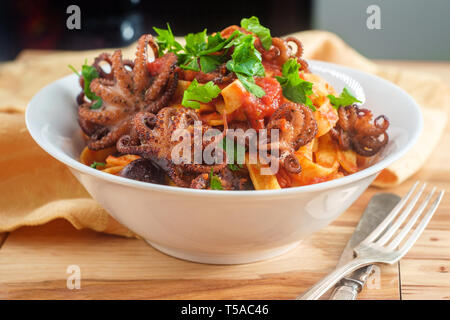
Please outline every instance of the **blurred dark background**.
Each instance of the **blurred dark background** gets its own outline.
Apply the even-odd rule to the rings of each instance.
[[[231,24],[239,24],[241,18],[256,15],[264,25],[269,26],[274,36],[310,28],[311,1],[278,1],[268,0],[248,1],[238,0],[214,1],[154,1],[132,0],[111,1],[95,0],[74,1],[24,0],[0,0],[0,60],[12,60],[23,48],[76,50],[123,46],[132,43],[143,33],[153,32],[152,27],[156,26],[164,29],[168,21],[175,35],[184,35],[190,32],[198,32],[206,28],[211,32],[220,30]],[[77,4],[81,10],[81,30],[67,30],[66,19],[70,16],[65,11],[70,4]]]
[[[270,28],[275,37],[298,31],[310,29],[320,29],[332,31],[337,34],[358,51],[369,58],[392,59],[450,60],[450,0],[397,0],[393,1],[379,0],[270,0],[180,1],[176,0],[166,1],[120,0],[116,1],[92,0],[75,1],[23,0],[0,0],[0,61],[11,60],[22,50],[27,48],[42,49],[77,50],[124,46],[133,42],[143,33],[153,32],[152,26],[165,28],[166,22],[170,22],[175,35],[184,35],[190,32],[198,32],[206,28],[211,32],[220,30],[231,24],[239,24],[242,17],[258,16],[262,24]],[[77,4],[81,10],[81,30],[68,30],[65,22],[69,16],[66,12],[68,5]],[[368,17],[367,8],[373,5],[379,6],[381,13],[381,29],[371,31],[366,24]]]

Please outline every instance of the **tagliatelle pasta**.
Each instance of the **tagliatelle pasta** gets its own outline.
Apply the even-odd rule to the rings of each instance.
[[[352,150],[338,150],[337,154],[338,156],[338,160],[343,169],[344,169],[349,173],[353,173],[357,172],[359,168],[357,162],[357,157],[356,153]]]
[[[272,38],[268,29],[262,26],[256,17],[250,17],[243,25],[253,27],[231,26],[220,32],[207,35],[205,31],[186,36],[186,45],[176,42],[170,29],[154,29],[158,34],[156,39],[147,33],[138,40],[135,61],[125,60],[120,50],[99,56],[92,65],[84,65],[80,78],[82,90],[77,98],[79,106],[78,121],[85,137],[87,146],[80,155],[80,162],[104,172],[146,182],[200,189],[233,190],[266,190],[308,185],[338,178],[354,173],[370,165],[388,140],[387,130],[389,123],[385,116],[373,117],[371,112],[357,105],[358,100],[346,89],[338,95],[333,87],[317,74],[311,73],[307,62],[301,58],[303,49],[299,40],[291,37],[286,39]],[[107,74],[100,66],[100,62],[109,64],[111,72]],[[239,154],[246,155],[243,163],[239,162]],[[224,143],[231,139],[233,144]]]
[[[251,164],[248,158],[248,153],[246,156],[246,165],[255,190],[264,190],[277,189],[281,189],[280,185],[276,176],[274,175],[265,175],[261,174],[261,168],[264,167],[267,169],[267,166],[262,165],[261,163]]]
[[[140,156],[134,155],[129,155],[114,156],[113,154],[118,153],[115,147],[105,149],[97,151],[89,150],[89,148],[85,147],[82,152],[80,157],[80,161],[85,164],[107,173],[113,174],[117,174],[126,166],[133,161],[141,158]]]
[[[94,162],[101,163],[105,163],[105,159],[109,156],[117,152],[116,148],[114,147],[107,148],[95,151],[96,150],[91,150],[87,147],[85,147],[81,153],[80,158],[80,162],[86,165],[91,166]]]

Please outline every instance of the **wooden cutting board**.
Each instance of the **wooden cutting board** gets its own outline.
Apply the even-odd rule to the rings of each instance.
[[[102,234],[87,230],[77,231],[66,221],[58,220],[39,227],[25,227],[8,234],[0,235],[0,299],[94,299],[242,299],[292,299],[333,269],[346,242],[352,234],[354,228],[370,198],[377,192],[394,192],[402,196],[415,180],[420,179],[450,192],[450,131],[448,127],[439,147],[427,165],[417,174],[399,187],[388,190],[370,189],[345,213],[331,225],[309,237],[289,253],[267,261],[244,265],[230,266],[203,265],[179,260],[162,254],[141,240],[129,239]],[[447,194],[431,223],[414,247],[400,263],[390,266],[381,266],[369,280],[368,285],[360,295],[359,299],[450,299],[450,196]],[[395,62],[402,65],[437,73],[450,80],[450,63],[429,63]],[[72,265],[79,266],[81,273],[81,288],[72,290],[67,289],[67,268]]]

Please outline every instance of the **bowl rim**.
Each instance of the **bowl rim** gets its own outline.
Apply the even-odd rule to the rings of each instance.
[[[289,196],[296,194],[318,191],[323,191],[349,184],[380,172],[385,168],[403,156],[416,143],[423,128],[423,117],[419,106],[416,102],[406,91],[394,84],[378,76],[348,67],[327,62],[312,60],[307,60],[311,62],[343,72],[349,70],[359,75],[365,76],[370,78],[370,80],[380,81],[390,89],[395,90],[403,94],[409,101],[411,112],[415,113],[418,120],[416,124],[415,129],[404,145],[373,165],[355,173],[343,177],[328,181],[315,184],[281,189],[261,190],[202,190],[143,182],[122,177],[103,172],[90,167],[69,156],[59,149],[42,139],[40,132],[36,132],[32,129],[31,106],[39,94],[44,90],[57,82],[76,75],[68,75],[50,83],[36,93],[28,104],[25,113],[25,120],[28,131],[36,143],[45,151],[53,157],[71,168],[83,173],[106,181],[144,190],[185,195],[207,197],[247,197]]]

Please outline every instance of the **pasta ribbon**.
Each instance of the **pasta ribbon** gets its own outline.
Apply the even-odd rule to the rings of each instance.
[[[223,110],[220,108],[217,110],[222,113],[230,114],[242,106],[243,100],[243,96],[247,95],[248,93],[239,80],[235,80],[230,84],[223,89],[221,93],[225,104]]]
[[[254,186],[255,190],[281,189],[276,176],[274,175],[261,175],[261,169],[264,165],[259,163],[255,164],[249,164],[249,156],[247,152],[245,159],[246,161],[246,166],[249,172],[250,177]]]
[[[352,150],[351,149],[347,150],[341,150],[339,149],[337,153],[338,157],[338,160],[341,166],[349,173],[354,173],[358,171],[357,156],[357,154]]]
[[[84,164],[89,166],[93,164],[94,162],[105,163],[107,157],[117,152],[116,148],[114,147],[107,148],[100,150],[97,151],[91,150],[87,147],[85,147],[81,153],[80,158],[80,162]]]

